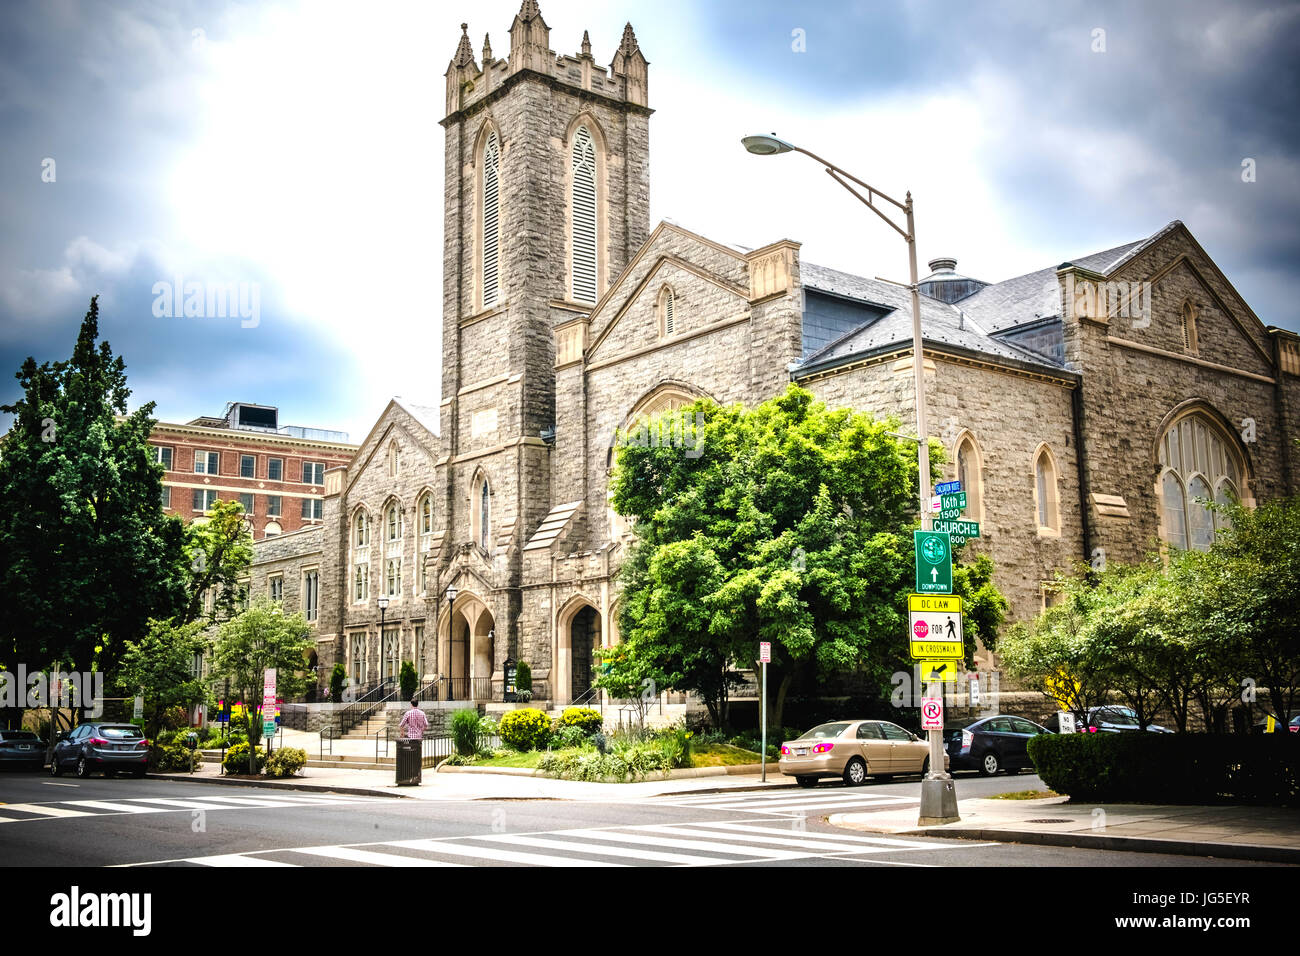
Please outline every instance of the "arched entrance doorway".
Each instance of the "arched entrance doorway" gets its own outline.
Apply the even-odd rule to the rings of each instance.
[[[584,598],[575,596],[561,611],[557,619],[555,665],[552,670],[552,682],[551,691],[557,703],[573,703],[589,693],[597,674],[597,651],[605,644],[602,616],[594,605]]]
[[[492,678],[495,667],[495,621],[483,602],[476,596],[462,592],[456,599],[450,620],[444,615],[440,627],[439,640],[442,683],[446,691],[439,696],[449,700],[481,701],[494,699]]]

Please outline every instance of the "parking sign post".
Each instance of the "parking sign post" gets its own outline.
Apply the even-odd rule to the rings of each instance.
[[[766,699],[766,669],[771,657],[771,642],[760,642],[761,693],[760,691],[761,745],[760,761],[761,769],[761,782],[766,783],[766,750],[767,728]]]

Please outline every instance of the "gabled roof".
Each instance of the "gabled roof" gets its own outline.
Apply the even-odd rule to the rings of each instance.
[[[416,404],[398,396],[394,396],[393,401],[401,407],[435,437],[439,437],[440,419],[438,407]]]
[[[870,319],[811,355],[801,363],[796,375],[839,364],[844,359],[901,345],[910,345],[912,338],[911,292],[903,285],[848,274],[804,261],[800,265],[800,275],[804,287],[859,300],[867,304],[889,309],[886,315]],[[923,343],[939,346],[945,345],[1018,363],[1038,366],[1060,372],[1061,367],[1038,354],[993,337],[963,310],[964,303],[953,305],[922,295],[920,299]]]

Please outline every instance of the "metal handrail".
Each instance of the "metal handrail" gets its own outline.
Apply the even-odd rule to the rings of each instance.
[[[416,693],[416,699],[420,701],[434,701],[438,700],[438,688],[444,677],[440,676],[420,687]]]
[[[389,687],[396,682],[390,677],[384,678],[367,690],[358,698],[349,704],[340,715],[340,731],[345,733],[352,727],[366,719],[381,705],[388,702],[400,688],[389,691]]]
[[[332,744],[335,737],[334,731],[332,726],[326,726],[320,731],[321,745],[321,759],[324,760],[326,742],[329,741],[329,751],[332,757]]]
[[[384,757],[389,756],[389,743],[391,739],[391,730],[385,727],[371,735],[375,737],[375,752],[376,762],[380,757],[379,748],[380,734],[384,734]]]

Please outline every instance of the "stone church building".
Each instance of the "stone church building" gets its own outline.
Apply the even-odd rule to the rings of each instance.
[[[581,698],[591,685],[593,648],[617,642],[618,569],[628,543],[628,525],[607,506],[615,434],[644,416],[704,397],[755,405],[797,381],[827,402],[914,422],[910,298],[906,286],[842,273],[802,260],[799,242],[781,239],[751,250],[720,243],[668,222],[649,223],[649,65],[629,24],[608,67],[597,64],[585,33],[578,54],[557,55],[536,0],[525,0],[509,31],[506,56],[495,58],[486,37],[477,58],[466,30],[446,71],[442,358],[442,396],[436,407],[393,398],[348,466],[326,471],[323,525],[258,542],[250,590],[275,593],[314,622],[322,686],[336,660],[363,686],[395,674],[410,659],[441,700],[501,700],[506,656],[531,664],[538,698],[561,704]],[[1300,336],[1264,325],[1182,223],[1174,221],[1145,238],[1057,264],[1049,252],[1041,271],[991,284],[957,274],[955,259],[935,260],[921,284],[927,414],[951,461],[943,478],[961,478],[982,533],[965,551],[991,554],[1014,619],[1032,618],[1049,601],[1052,574],[1084,560],[1136,561],[1158,544],[1208,548],[1218,519],[1198,501],[1239,496],[1248,503],[1297,492]]]

